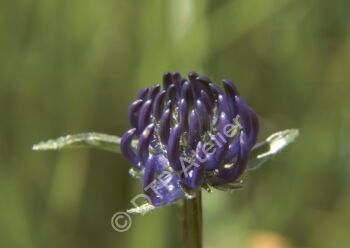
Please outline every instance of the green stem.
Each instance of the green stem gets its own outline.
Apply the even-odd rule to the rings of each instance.
[[[182,214],[183,220],[182,218],[183,232],[183,248],[202,248],[202,208],[201,191],[198,191],[196,197],[192,199],[188,200],[184,199],[183,201]]]

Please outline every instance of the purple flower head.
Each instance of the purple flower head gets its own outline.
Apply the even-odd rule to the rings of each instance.
[[[156,84],[150,88],[144,88],[139,91],[137,98],[129,107],[128,116],[132,128],[123,135],[121,141],[121,150],[126,159],[143,175],[143,186],[144,192],[149,198],[154,206],[159,206],[171,203],[184,196],[189,192],[200,189],[204,186],[210,185],[216,187],[235,182],[245,171],[249,152],[256,142],[259,127],[257,115],[244,101],[231,81],[223,80],[223,90],[209,79],[194,72],[189,73],[187,78],[182,78],[178,72],[170,73],[166,72],[163,76],[163,85]]]

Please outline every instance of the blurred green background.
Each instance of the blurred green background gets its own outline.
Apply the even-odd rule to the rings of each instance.
[[[248,103],[259,113],[261,124],[260,140],[275,131],[295,127],[301,130],[300,138],[285,151],[259,170],[244,176],[245,188],[232,194],[216,191],[212,194],[204,193],[205,247],[274,248],[300,247],[305,248],[338,248],[350,247],[350,152],[350,98],[350,2],[345,0],[326,1],[266,0],[168,0],[129,1],[115,0],[35,0],[1,0],[0,8],[0,247],[180,247],[180,230],[179,213],[175,205],[163,208],[143,217],[134,216],[132,228],[126,233],[115,232],[110,225],[110,218],[114,213],[131,207],[129,200],[140,191],[140,184],[128,176],[128,163],[121,156],[100,151],[76,150],[57,152],[32,152],[31,145],[40,141],[66,134],[93,131],[121,135],[128,127],[126,116],[127,106],[134,98],[139,87],[160,81],[164,70],[176,70],[184,74],[194,70],[217,81],[227,77],[235,82]]]

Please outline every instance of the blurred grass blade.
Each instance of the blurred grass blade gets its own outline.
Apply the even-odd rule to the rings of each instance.
[[[296,139],[299,134],[299,129],[288,129],[281,131],[277,132],[271,135],[263,142],[259,143],[252,149],[249,160],[248,165],[248,170],[253,170],[259,167],[265,162],[271,159],[275,155],[280,152],[291,143]]]
[[[116,153],[120,153],[120,137],[106,134],[98,133],[90,132],[92,133],[84,133],[64,136],[35,144],[31,149],[41,151],[52,150],[56,150],[76,148],[91,148],[103,150]]]

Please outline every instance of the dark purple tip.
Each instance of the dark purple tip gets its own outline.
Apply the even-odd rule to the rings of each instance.
[[[187,81],[183,83],[181,93],[181,99],[186,99],[187,103],[187,104],[191,106],[193,103],[193,97],[192,88],[189,82],[187,82]]]
[[[137,95],[137,99],[144,100],[148,99],[147,98],[148,93],[149,89],[145,87],[146,88],[141,88],[138,93]]]
[[[181,78],[182,80],[181,75],[179,72],[173,72],[172,75],[173,79],[173,83],[178,84],[176,83],[181,83]]]
[[[230,97],[234,97],[238,95],[239,95],[239,93],[236,87],[233,83],[232,81],[225,79],[223,80],[222,80],[226,94],[232,96]]]
[[[157,94],[158,94],[160,90],[160,85],[158,84],[156,84],[152,86],[149,92],[149,96],[148,99],[152,99],[153,100]]]
[[[158,120],[160,117],[162,109],[163,103],[164,105],[165,90],[159,92],[156,96],[153,102],[152,110],[154,117]]]
[[[201,89],[196,79],[198,76],[199,75],[195,72],[190,72],[188,75],[189,80],[191,84],[190,83],[192,90],[192,92],[194,100],[198,99],[200,95],[200,91]]]
[[[169,86],[166,91],[166,96],[165,98],[167,103],[169,100],[172,101],[174,103],[176,103],[176,91],[175,86],[176,85],[173,84],[169,85]]]
[[[166,90],[167,90],[167,89],[172,82],[172,77],[171,73],[167,72],[166,71],[163,75],[163,89]]]
[[[182,86],[181,75],[177,72],[173,72],[172,74],[173,80],[174,85],[175,83],[176,93],[176,98],[179,100],[181,97],[181,92]]]
[[[130,123],[132,127],[137,128],[138,126],[138,119],[139,111],[143,103],[143,100],[136,100],[129,106],[128,111],[128,117],[129,123]]]
[[[191,82],[194,82],[199,75],[195,72],[191,71],[193,72],[189,72],[188,75],[188,77]]]
[[[215,98],[217,98],[219,94],[223,95],[223,93],[221,89],[215,84],[214,83],[210,83],[209,86],[211,89],[213,93]]]
[[[204,76],[199,76],[195,79],[198,81],[209,86],[209,84],[213,83],[212,82],[210,79]]]
[[[196,78],[196,80],[198,83],[202,91],[203,90],[204,90],[206,94],[207,94],[213,104],[215,101],[215,95],[212,91],[212,88],[210,86],[211,82],[208,78],[199,76],[199,77]]]

